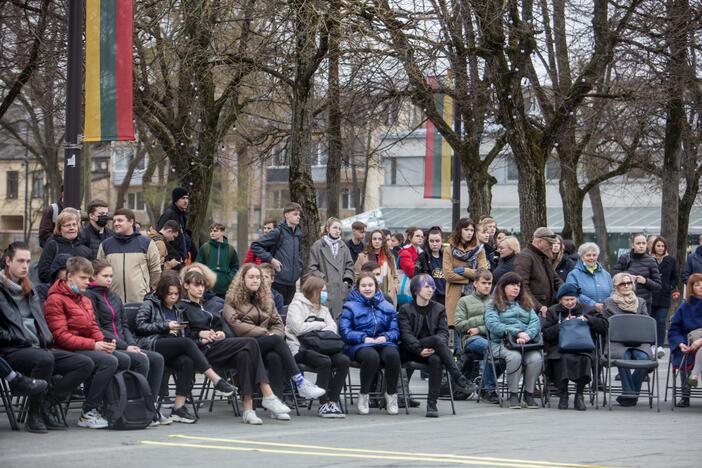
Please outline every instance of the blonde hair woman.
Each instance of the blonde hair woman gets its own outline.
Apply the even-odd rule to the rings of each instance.
[[[42,283],[49,283],[51,278],[51,266],[56,256],[60,254],[67,254],[73,257],[83,257],[91,261],[92,253],[90,249],[78,236],[80,229],[80,219],[76,210],[67,208],[59,214],[56,220],[54,232],[53,236],[46,242],[39,261],[38,268],[39,278]]]

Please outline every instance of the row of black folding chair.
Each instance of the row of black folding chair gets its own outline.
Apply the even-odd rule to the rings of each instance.
[[[702,399],[702,388],[696,387],[690,387],[686,389],[680,386],[679,378],[681,374],[687,376],[690,371],[681,371],[681,369],[686,369],[690,367],[689,360],[691,357],[689,353],[685,353],[679,367],[674,367],[672,364],[672,358],[668,363],[666,378],[666,386],[664,396],[664,402],[668,402],[668,394],[669,390],[672,390],[672,400],[671,411],[674,411],[677,403],[677,398],[686,397],[690,399]]]

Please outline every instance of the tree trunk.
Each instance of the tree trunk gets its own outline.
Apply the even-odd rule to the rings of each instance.
[[[669,240],[671,252],[676,251],[677,241],[677,233],[681,230],[678,225],[680,196],[679,191],[681,164],[681,152],[682,134],[685,121],[683,98],[686,89],[685,84],[687,63],[687,35],[688,7],[687,0],[669,0],[667,8],[667,22],[670,33],[669,42],[670,55],[667,64],[666,117],[664,147],[664,160],[661,180],[662,190],[661,215],[661,235]],[[687,233],[687,225],[683,232]]]
[[[238,175],[237,184],[237,240],[236,244],[241,262],[248,249],[248,234],[249,218],[248,213],[249,199],[248,195],[249,189],[249,172],[251,169],[248,152],[248,145],[243,144],[239,146],[237,153],[237,171]]]
[[[582,211],[585,194],[582,190],[579,185],[577,173],[577,166],[578,162],[571,148],[563,148],[563,151],[559,151],[560,167],[561,171],[559,183],[559,190],[562,201],[562,205],[564,224],[561,234],[564,239],[572,239],[576,245],[580,245],[584,240]]]
[[[524,154],[520,155],[515,151],[518,173],[518,192],[520,212],[520,233],[523,243],[531,240],[534,231],[538,228],[547,225],[545,166],[545,155]],[[532,151],[536,151],[535,147]]]
[[[465,175],[468,191],[468,214],[476,223],[483,216],[490,215],[492,198],[492,187],[497,183],[496,179],[487,172],[487,167],[482,170],[476,170],[476,168],[468,166],[464,163],[466,159],[461,154],[463,172]]]
[[[146,155],[146,152],[144,148],[139,148],[143,145],[139,145],[136,151],[135,157],[129,162],[126,174],[118,187],[116,197],[115,209],[124,208],[126,197],[132,181],[133,175],[137,167],[144,159]],[[142,184],[144,184],[144,179],[142,179]]]
[[[588,191],[588,195],[593,213],[592,219],[595,229],[596,236],[595,241],[601,249],[600,261],[604,268],[610,270],[610,255],[608,241],[608,235],[605,214],[601,196],[600,186],[596,185]],[[589,179],[595,178],[595,168],[592,160],[588,160],[586,167],[586,174]]]
[[[326,169],[327,207],[327,217],[339,217],[339,197],[331,194],[337,191],[341,181],[342,143],[340,96],[339,71],[341,25],[339,16],[340,6],[340,0],[330,0],[329,12],[331,22],[329,36],[329,54],[328,61],[329,65],[328,76],[328,127],[327,131],[328,143],[328,157]]]

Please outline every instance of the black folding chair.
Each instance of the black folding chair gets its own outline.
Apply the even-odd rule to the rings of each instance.
[[[605,380],[607,386],[608,402],[608,409],[612,410],[612,367],[628,370],[645,370],[653,375],[647,382],[647,391],[649,402],[649,407],[653,409],[654,387],[657,411],[660,412],[658,376],[658,368],[659,364],[655,357],[645,360],[611,359],[611,343],[617,343],[634,348],[644,344],[657,348],[657,331],[655,319],[649,316],[629,314],[613,315],[608,320],[606,376]]]
[[[412,375],[406,371],[413,370],[411,371],[429,372],[429,367],[427,364],[415,361],[405,361],[402,365],[402,370],[404,370],[406,375]],[[453,392],[452,380],[447,369],[443,366],[443,373],[447,379],[448,385],[449,396],[438,396],[438,399],[448,400],[451,404],[452,414],[456,415]],[[403,396],[406,396],[405,405],[405,410],[406,414],[409,414],[409,401],[413,396],[410,390],[409,379],[405,380],[405,376],[403,376],[401,371],[400,379]],[[421,393],[419,394],[414,394],[414,396],[421,398],[427,398],[429,393]]]
[[[5,414],[7,415],[8,421],[12,430],[19,431],[19,427],[17,417],[16,417],[12,402],[12,397],[9,385],[4,379],[0,379],[0,399],[1,399]]]
[[[672,402],[671,411],[674,411],[677,403],[677,398],[686,397],[690,399],[702,399],[702,388],[697,387],[685,389],[679,385],[679,380],[681,375],[687,377],[689,372],[687,369],[691,367],[689,363],[690,360],[695,358],[688,353],[684,353],[680,366],[678,367],[672,365],[672,360],[669,360],[666,378],[666,385],[664,397],[664,402],[667,402],[669,389],[672,389]]]

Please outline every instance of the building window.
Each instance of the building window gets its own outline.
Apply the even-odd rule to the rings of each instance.
[[[287,156],[287,151],[285,145],[281,145],[274,148],[272,157],[270,161],[269,167],[285,167],[288,165]]]
[[[108,170],[108,161],[104,160],[93,160],[92,163],[92,172],[107,172]]]
[[[32,180],[31,191],[31,198],[36,199],[43,199],[44,195],[44,174],[42,171],[32,172],[32,177],[31,182]]]
[[[19,171],[8,171],[6,179],[6,199],[18,199],[19,183]]]
[[[113,147],[112,149],[114,157],[114,169],[117,171],[127,171],[130,163],[136,156],[134,148],[127,146],[120,146],[118,147]],[[146,164],[146,159],[145,157],[140,160],[135,169],[135,170],[140,171],[145,170]]]
[[[128,208],[134,211],[145,211],[145,205],[144,201],[143,192],[128,192],[127,202]]]
[[[281,209],[285,207],[289,202],[290,197],[288,189],[277,189],[269,192],[269,209]]]
[[[349,189],[343,189],[340,193],[340,209],[347,210],[351,210],[356,208],[353,205],[353,200],[352,191]]]

